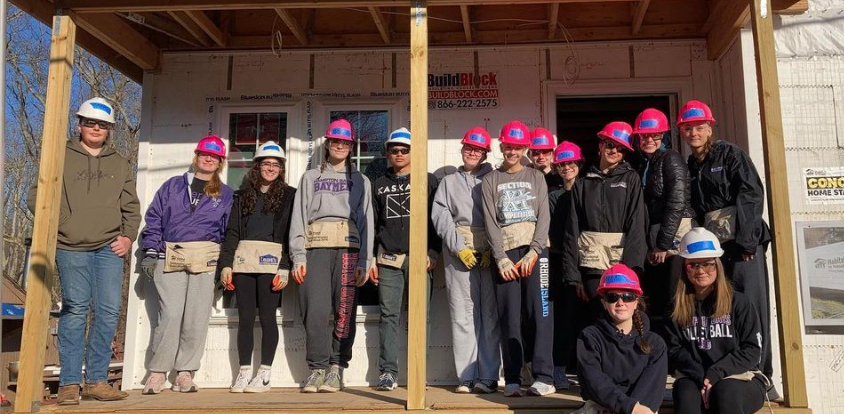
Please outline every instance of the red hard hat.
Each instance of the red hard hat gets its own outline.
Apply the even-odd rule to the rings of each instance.
[[[677,124],[678,126],[684,123],[700,121],[706,121],[712,124],[715,124],[715,120],[712,114],[712,112],[708,105],[703,102],[696,100],[690,100],[682,107],[679,113]]]
[[[638,295],[643,294],[637,274],[627,266],[623,264],[616,264],[605,270],[602,275],[597,290],[597,294],[601,294],[609,290],[628,290],[634,292]]]
[[[461,141],[461,144],[468,145],[480,148],[489,151],[491,148],[491,136],[484,128],[480,127],[474,127],[468,130]]]
[[[501,143],[506,144],[529,147],[531,143],[531,134],[529,129],[525,124],[520,121],[515,120],[508,123],[501,128],[499,139]]]
[[[222,158],[226,158],[226,148],[224,142],[218,136],[214,135],[210,135],[201,139],[198,143],[195,149],[195,153],[197,154],[201,152],[211,154],[218,156]]]
[[[627,122],[615,121],[607,124],[597,135],[601,138],[613,140],[631,151],[633,150],[630,140],[631,140],[632,128]]]
[[[529,149],[532,150],[543,150],[554,149],[556,143],[554,135],[548,130],[540,127],[533,130],[531,134],[531,143]]]
[[[635,119],[633,134],[648,134],[663,133],[669,131],[670,128],[667,117],[663,112],[653,108],[647,108],[637,116],[636,121]]]
[[[573,143],[567,141],[563,141],[562,143],[555,148],[553,161],[552,163],[556,164],[566,162],[583,160],[583,159],[580,147]]]
[[[325,135],[326,138],[343,140],[350,141],[354,141],[354,136],[353,129],[351,125],[347,120],[343,119],[338,119],[338,120],[331,122],[329,126]]]

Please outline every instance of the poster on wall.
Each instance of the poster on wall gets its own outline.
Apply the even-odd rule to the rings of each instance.
[[[844,221],[818,221],[814,222],[796,222],[798,251],[799,269],[803,300],[804,318],[808,333],[818,333],[824,331],[808,327],[844,327]]]
[[[803,175],[804,193],[806,198],[807,204],[844,204],[844,167],[827,167],[823,168],[803,168]]]
[[[499,106],[499,94],[497,73],[493,72],[475,74],[470,72],[460,73],[428,74],[429,99],[428,104],[429,110],[451,110],[484,109],[495,108]]]

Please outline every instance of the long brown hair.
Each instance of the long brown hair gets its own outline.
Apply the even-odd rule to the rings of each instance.
[[[641,315],[646,311],[646,305],[643,297],[639,296],[637,300],[637,309],[633,316],[633,324],[639,335],[638,343],[641,350],[644,354],[649,354],[651,351],[651,344],[647,341],[645,337],[644,326],[643,320]]]
[[[204,189],[204,193],[207,197],[212,198],[219,197],[222,192],[222,182],[220,176],[223,169],[223,161],[220,157],[220,161],[217,168],[213,173],[211,178],[205,186]],[[198,170],[198,155],[195,155],[192,162],[192,170],[195,174]]]
[[[687,266],[683,266],[681,277],[677,286],[674,298],[675,303],[671,315],[672,321],[682,327],[687,327],[691,326],[695,312],[695,286],[689,281]],[[731,310],[733,292],[733,288],[729,281],[727,280],[723,265],[720,258],[715,258],[716,268],[715,288],[710,295],[715,295],[715,307],[713,315],[708,315],[714,318],[718,318],[729,314]]]
[[[262,158],[255,161],[247,173],[247,177],[246,181],[241,189],[241,196],[243,199],[242,216],[253,214],[261,186],[260,164],[263,158]],[[287,186],[284,178],[285,172],[285,159],[278,159],[281,166],[278,178],[271,183],[265,197],[265,201],[262,210],[263,213],[276,212],[281,208],[281,201],[284,191]]]
[[[328,165],[328,160],[330,156],[329,144],[329,140],[327,138],[324,143],[324,149],[323,158],[319,168],[320,169],[320,173],[324,173]],[[352,154],[352,150],[350,147],[350,151],[345,160],[347,180],[349,181],[349,185],[351,185],[352,161],[351,162]],[[352,143],[352,147],[354,147],[354,143]]]

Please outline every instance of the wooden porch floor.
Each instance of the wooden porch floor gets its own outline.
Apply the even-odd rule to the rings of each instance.
[[[139,390],[132,391],[126,400],[111,402],[82,401],[79,406],[42,405],[42,412],[59,413],[130,413],[134,414],[149,413],[167,414],[184,413],[229,413],[233,414],[276,413],[301,414],[311,412],[322,414],[328,412],[376,412],[380,414],[405,413],[406,388],[399,388],[391,393],[380,392],[368,387],[353,387],[336,394],[303,394],[292,388],[276,389],[264,394],[232,394],[223,389],[207,389],[191,394],[179,394],[167,390],[158,395],[148,396],[141,395]],[[583,404],[576,390],[544,397],[505,398],[501,392],[492,395],[454,394],[451,387],[431,387],[427,392],[427,400],[430,410],[464,414],[493,413],[533,414],[546,413],[571,413]],[[788,409],[774,404],[774,413],[802,414],[812,412],[805,409]],[[659,413],[674,413],[670,406],[665,406]],[[771,412],[766,407],[758,413]]]

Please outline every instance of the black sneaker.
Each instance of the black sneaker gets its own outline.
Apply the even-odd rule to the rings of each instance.
[[[379,378],[379,382],[377,386],[377,391],[394,391],[397,387],[397,380],[394,374],[388,373],[383,373]]]
[[[483,394],[488,394],[497,392],[498,385],[497,381],[493,380],[480,380],[475,383],[473,389],[476,393]]]

